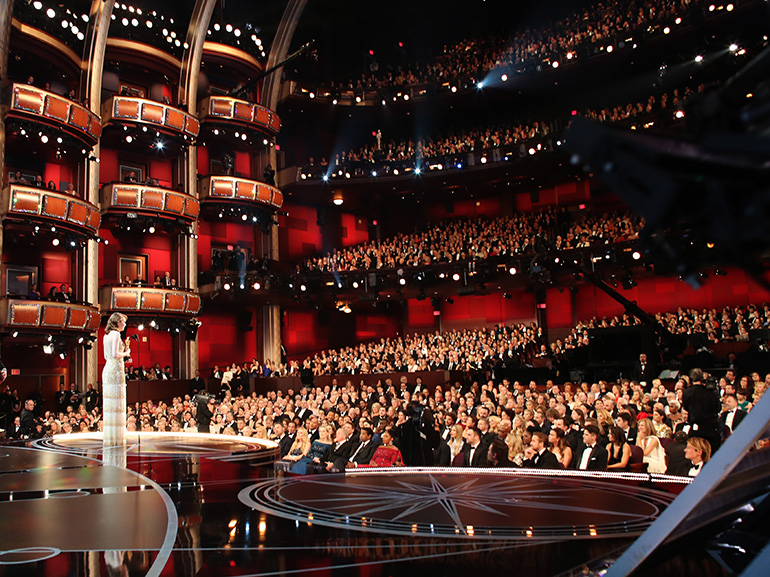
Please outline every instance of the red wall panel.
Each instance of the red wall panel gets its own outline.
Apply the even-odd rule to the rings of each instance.
[[[289,356],[295,358],[301,354],[328,348],[328,327],[322,327],[318,319],[318,313],[314,310],[304,311],[290,310],[284,314],[284,326],[282,330],[282,340]]]
[[[172,184],[172,164],[170,159],[165,159],[163,160],[152,160],[150,163],[149,176],[159,181],[160,186],[162,186],[170,188]]]
[[[256,341],[257,333],[261,328],[257,319],[252,316],[252,331],[239,331],[236,314],[221,312],[207,312],[201,319],[202,323],[198,331],[199,353],[199,364],[203,376],[207,376],[209,371],[215,364],[221,366],[234,362],[243,363],[257,357],[260,361],[264,361],[256,351]]]
[[[65,253],[45,252],[42,257],[42,265],[40,289],[41,297],[46,295],[52,286],[58,286],[63,283],[71,285],[71,262],[70,253]]]
[[[203,175],[210,175],[210,166],[209,149],[204,146],[199,146],[197,152],[197,170],[198,174]]]
[[[572,295],[568,289],[563,289],[551,288],[546,291],[546,315],[548,328],[561,328],[574,326],[572,299]]]
[[[342,246],[345,247],[363,243],[369,241],[368,222],[366,218],[347,213],[342,213],[341,218],[342,236],[341,234]]]
[[[100,152],[99,177],[100,183],[106,183],[120,180],[119,175],[119,170],[118,155],[117,151],[112,149],[102,148]]]
[[[284,205],[284,210],[288,212],[289,216],[279,215],[279,242],[281,259],[295,259],[321,252],[322,242],[321,228],[317,225],[316,208],[292,205]]]
[[[534,294],[519,290],[511,293],[512,299],[505,299],[501,293],[486,295],[455,297],[452,304],[446,302],[442,303],[441,326],[443,330],[460,329],[470,327],[488,326],[499,323],[508,324],[522,322],[530,322],[535,319],[534,306]]]
[[[245,178],[252,178],[251,169],[251,158],[248,152],[236,151],[235,154],[234,170],[236,175]]]
[[[444,203],[439,203],[431,205],[428,209],[428,220],[432,222],[455,218],[471,218],[483,216],[494,218],[500,215],[500,198],[487,198],[466,200],[454,202],[450,200]]]
[[[364,315],[358,314],[355,319],[356,335],[355,333],[356,341],[360,342],[383,338],[394,338],[398,333],[398,324],[395,318],[384,315]]]

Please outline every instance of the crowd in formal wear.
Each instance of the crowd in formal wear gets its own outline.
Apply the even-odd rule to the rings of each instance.
[[[644,220],[628,213],[595,215],[588,213],[581,214],[578,222],[568,210],[557,211],[550,209],[491,219],[483,217],[461,220],[443,221],[425,230],[384,239],[369,241],[361,244],[335,250],[323,256],[309,258],[298,267],[300,272],[318,271],[325,272],[424,266],[500,257],[533,254],[540,252],[585,248],[636,239],[644,225]]]
[[[168,403],[147,401],[128,406],[127,430],[223,434],[277,440],[282,461],[277,467],[296,473],[335,471],[367,466],[427,465],[469,467],[518,467],[623,471],[694,475],[749,413],[770,384],[770,374],[763,379],[747,374],[749,388],[743,388],[743,376],[734,372],[718,381],[696,368],[668,388],[656,378],[647,383],[626,379],[615,382],[547,384],[542,388],[533,383],[488,380],[469,384],[450,383],[428,390],[417,377],[402,376],[397,384],[386,378],[370,386],[342,376],[326,386],[302,385],[297,391],[235,394],[226,387],[217,396],[197,389]],[[99,429],[98,407],[72,399],[70,392],[62,391],[63,410],[42,416],[54,434]]]
[[[60,191],[55,180],[49,180],[47,183],[39,173],[33,177],[31,175],[25,176],[19,171],[15,172],[9,172],[8,181],[11,184],[15,184],[45,189],[54,192],[62,192],[69,195],[79,197],[82,195],[75,189],[74,183],[67,183],[67,186],[65,190]]]
[[[564,64],[585,59],[597,54],[608,54],[632,37],[637,42],[643,38],[665,34],[683,22],[691,23],[713,12],[709,8],[711,3],[703,0],[638,0],[626,1],[614,0],[581,8],[558,21],[542,26],[516,29],[509,37],[490,34],[481,37],[464,39],[452,45],[446,45],[432,62],[418,62],[408,67],[383,65],[360,76],[330,85],[330,91],[372,89],[392,89],[429,84],[440,85],[455,85],[461,78],[477,82],[483,80],[490,71],[497,69],[512,69],[518,72],[534,71],[553,66],[553,62]]]

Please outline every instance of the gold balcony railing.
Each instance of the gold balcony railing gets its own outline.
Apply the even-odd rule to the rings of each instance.
[[[99,327],[101,318],[99,309],[93,306],[87,305],[22,299],[10,296],[0,298],[0,326],[21,331],[30,330],[39,330],[58,331],[63,330],[95,332]]]
[[[199,313],[201,306],[201,299],[199,293],[185,289],[171,289],[136,286],[105,286],[100,289],[100,303],[102,312],[121,312],[129,315],[133,313],[147,315],[162,314],[183,317],[192,317]]]
[[[99,208],[92,204],[73,196],[41,188],[15,184],[11,185],[3,190],[0,199],[0,214],[3,219],[9,219],[32,224],[60,225],[74,231],[87,235],[95,235],[99,229],[101,217]]]
[[[104,213],[120,211],[125,213],[134,212],[170,218],[180,218],[190,223],[198,219],[200,206],[198,199],[185,193],[159,187],[154,187],[136,183],[110,183],[103,186],[101,190],[101,206]]]
[[[261,182],[229,176],[209,176],[199,180],[199,197],[202,202],[211,201],[223,202],[231,201],[243,203],[255,203],[269,209],[276,210],[280,209],[283,204],[283,194],[278,188]]]
[[[126,122],[134,124],[145,125],[176,134],[182,137],[186,136],[196,138],[199,132],[200,125],[196,117],[173,106],[152,100],[142,98],[125,96],[114,96],[102,104],[102,124],[120,124]]]
[[[211,96],[200,102],[199,109],[199,118],[202,123],[209,121],[226,121],[274,135],[279,132],[281,125],[280,117],[273,111],[260,105],[246,101],[226,96]]]
[[[11,101],[9,107],[9,116],[39,121],[62,130],[84,142],[90,147],[96,144],[102,133],[102,126],[100,117],[85,107],[64,97],[31,85],[19,84],[13,84],[11,90]]]

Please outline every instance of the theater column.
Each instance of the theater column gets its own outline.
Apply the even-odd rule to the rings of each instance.
[[[86,46],[80,82],[80,94],[88,100],[90,111],[101,116],[101,97],[104,57],[110,21],[114,0],[93,1],[90,10]],[[99,302],[98,270],[99,260],[99,244],[90,239],[75,255],[75,273],[76,293],[80,295],[83,301],[98,306]],[[90,349],[78,347],[74,356],[75,381],[81,390],[86,390],[86,385],[90,383],[97,387],[99,381],[98,366],[101,343],[96,341]],[[79,168],[82,177],[84,199],[99,207],[99,162],[85,158]],[[91,155],[94,159],[100,157],[100,146],[98,142],[92,149]]]
[[[196,0],[186,34],[186,43],[188,47],[184,53],[181,64],[178,99],[180,104],[184,106],[190,114],[197,115],[197,102],[198,84],[203,48],[210,19],[217,0]],[[197,291],[197,241],[194,237],[180,234],[177,238],[176,263],[178,279],[181,286]],[[198,339],[189,340],[181,333],[176,339],[174,354],[174,362],[178,378],[185,379],[192,378],[198,366]],[[185,192],[197,198],[197,145],[189,145],[184,153],[182,178]],[[194,233],[198,232],[198,222],[193,225]]]
[[[0,80],[4,85],[8,85],[8,55],[10,47],[11,26],[13,15],[13,8],[14,4],[13,0],[9,0],[0,5]],[[5,165],[5,150],[6,146],[5,123],[5,116],[0,114],[0,191],[6,187],[5,176],[6,172]],[[0,258],[1,260],[3,249],[3,241],[4,229],[0,220]]]

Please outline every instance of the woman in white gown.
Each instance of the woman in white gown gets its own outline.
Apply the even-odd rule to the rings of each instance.
[[[124,359],[130,355],[130,350],[124,346],[120,333],[125,329],[127,317],[119,313],[113,313],[107,323],[103,340],[104,356],[106,363],[102,373],[103,395],[103,447],[119,446],[125,444],[126,420],[126,390],[124,366]]]

